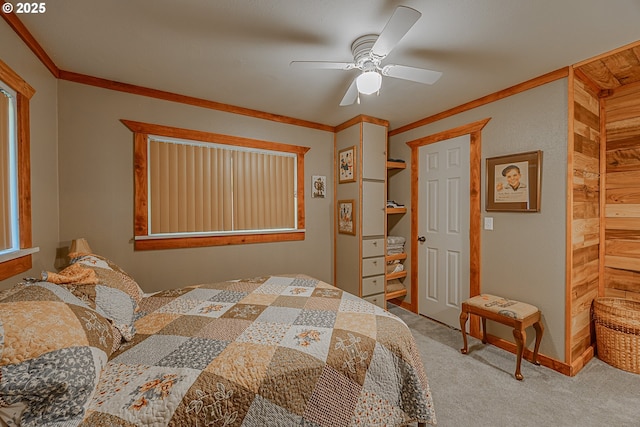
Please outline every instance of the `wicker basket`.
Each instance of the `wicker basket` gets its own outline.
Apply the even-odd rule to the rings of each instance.
[[[604,298],[595,298],[593,310],[597,345],[598,357],[605,362],[617,368],[634,373],[640,373],[640,302],[619,298]]]

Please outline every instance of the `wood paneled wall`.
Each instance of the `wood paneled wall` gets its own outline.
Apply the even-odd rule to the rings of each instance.
[[[570,365],[571,375],[575,375],[594,354],[595,336],[591,319],[591,305],[597,296],[614,296],[640,300],[640,41],[573,65],[569,80],[569,167],[567,271],[567,295],[565,360]]]
[[[597,91],[576,77],[573,81],[573,139],[571,183],[572,187],[571,220],[571,277],[567,305],[571,310],[567,312],[568,334],[567,357],[570,364],[579,370],[580,361],[585,358],[585,352],[589,352],[594,339],[591,329],[591,303],[598,295],[599,275],[600,227],[600,104]]]
[[[605,211],[604,295],[640,300],[640,84],[636,83],[615,90],[612,95],[604,99],[606,142]]]

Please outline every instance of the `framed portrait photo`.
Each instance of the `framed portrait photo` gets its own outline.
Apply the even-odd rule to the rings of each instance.
[[[356,181],[356,172],[355,168],[356,162],[355,155],[356,157],[356,146],[352,146],[339,151],[338,155],[339,179],[339,183],[354,182]]]
[[[486,211],[536,212],[540,212],[542,150],[495,157],[486,159]]]
[[[339,200],[337,204],[338,213],[338,232],[342,234],[346,234],[355,235],[355,223],[354,200]]]

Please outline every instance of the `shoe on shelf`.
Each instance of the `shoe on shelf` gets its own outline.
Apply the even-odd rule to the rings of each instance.
[[[406,207],[402,204],[400,204],[392,200],[388,200],[386,206],[389,208],[399,208]]]
[[[387,161],[392,162],[405,163],[405,160],[402,159],[398,159],[388,158]]]

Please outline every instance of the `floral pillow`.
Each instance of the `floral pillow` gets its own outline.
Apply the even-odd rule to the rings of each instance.
[[[29,285],[18,285],[10,292],[2,293],[0,301],[0,420],[6,425],[35,426],[63,423],[71,425],[81,420],[97,384],[101,372],[114,348],[115,336],[110,322],[61,286],[45,282],[40,282]]]
[[[134,279],[117,265],[107,258],[93,254],[84,254],[72,259],[70,265],[78,264],[93,269],[96,273],[103,284],[121,290],[129,295],[135,302],[137,306],[145,294]]]
[[[138,284],[116,264],[105,258],[94,254],[85,254],[72,259],[70,266],[58,273],[44,272],[43,279],[63,286],[99,313],[113,322],[124,340],[130,341],[135,334],[134,323],[139,306],[138,305],[144,294]]]

